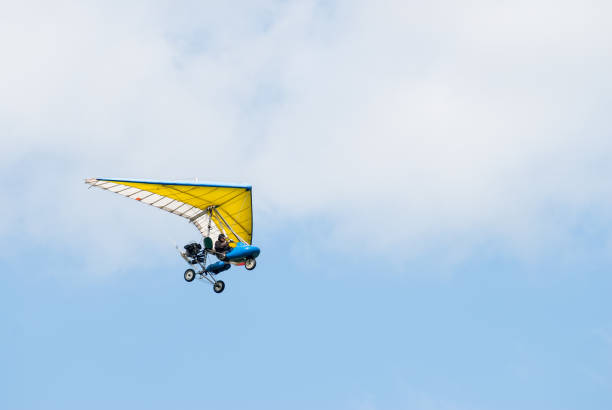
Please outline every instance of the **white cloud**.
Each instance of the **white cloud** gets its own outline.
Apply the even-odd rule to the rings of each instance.
[[[216,3],[175,5],[167,2],[117,3],[16,3],[0,13],[0,45],[5,63],[0,66],[0,123],[4,148],[1,154],[3,179],[27,178],[13,194],[21,200],[0,205],[6,215],[28,215],[43,210],[60,215],[61,227],[42,220],[32,235],[43,238],[49,230],[68,236],[79,228],[72,215],[84,215],[94,201],[80,194],[77,176],[129,176],[171,179],[198,176],[203,179],[246,181],[255,185],[258,210],[284,220],[326,214],[338,239],[361,235],[363,221],[382,247],[402,239],[416,255],[441,242],[455,241],[460,254],[491,238],[504,244],[507,251],[528,259],[541,252],[567,252],[583,245],[574,233],[586,214],[602,227],[603,242],[609,242],[611,129],[606,108],[610,106],[612,52],[608,2],[473,2],[468,5],[451,2],[260,2],[231,8]],[[38,203],[39,196],[73,199],[68,213],[56,203]],[[0,230],[21,229],[21,222],[3,222]],[[39,180],[41,175],[52,176],[52,190]],[[113,234],[102,229],[95,234],[109,239]],[[27,158],[44,158],[39,167]],[[105,209],[94,209],[101,219]]]

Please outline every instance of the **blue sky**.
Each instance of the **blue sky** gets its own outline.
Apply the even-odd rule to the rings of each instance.
[[[451,2],[259,1],[224,6],[211,2],[154,2],[19,3],[0,7],[0,138],[0,181],[4,189],[0,225],[0,407],[9,409],[150,408],[286,409],[608,409],[612,406],[611,233],[611,130],[608,112],[612,102],[610,6],[605,2],[473,2],[466,6]],[[222,275],[227,289],[219,296],[202,282],[186,283],[181,276],[186,267],[173,248],[199,236],[183,219],[82,184],[86,177],[127,177],[149,179],[194,179],[253,184],[255,241],[263,250],[254,272],[236,268]]]

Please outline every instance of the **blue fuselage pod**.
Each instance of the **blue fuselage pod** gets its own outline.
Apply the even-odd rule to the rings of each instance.
[[[240,242],[230,251],[226,254],[226,258],[231,262],[243,262],[247,259],[252,258],[254,259],[259,256],[260,250],[258,247]]]
[[[226,270],[230,268],[232,266],[228,263],[225,263],[221,261],[212,264],[210,264],[206,267],[206,271],[215,274],[217,274]]]

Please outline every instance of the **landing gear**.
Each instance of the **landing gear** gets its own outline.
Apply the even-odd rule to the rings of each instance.
[[[200,275],[200,279],[204,279],[208,281],[212,286],[215,293],[220,293],[224,291],[225,286],[224,282],[220,280],[216,280],[213,273],[205,271],[201,271],[203,272],[199,272]]]
[[[204,279],[208,281],[212,286],[215,293],[220,293],[224,291],[225,286],[224,282],[220,280],[216,280],[213,273],[203,270],[196,273],[200,274],[199,279]],[[196,272],[192,269],[187,269],[189,270],[185,271],[184,277],[187,282],[191,282],[195,279]]]
[[[256,260],[253,258],[247,258],[245,262],[245,268],[248,270],[253,270],[256,266]]]
[[[225,282],[215,279],[217,275],[231,268],[230,262],[224,254],[219,254],[212,249],[211,240],[208,236],[205,240],[204,249],[200,251],[201,247],[196,243],[185,247],[187,252],[183,252],[179,250],[181,256],[192,268],[187,269],[184,273],[184,279],[188,282],[193,282],[196,277],[201,280],[205,280],[209,282],[215,293],[222,293],[225,288]],[[231,263],[238,265],[244,265],[246,269],[250,271],[256,268],[256,264],[255,257],[259,255],[259,249],[254,247],[254,250],[249,249],[246,244],[242,249],[238,251]],[[208,254],[213,255],[217,255],[220,261],[213,263],[207,265]]]
[[[187,269],[184,274],[184,278],[187,282],[191,282],[194,280],[195,276],[195,271],[192,269]]]
[[[187,282],[191,282],[195,279],[196,275],[199,275],[199,279],[205,279],[212,285],[215,293],[221,293],[225,287],[224,281],[218,281],[213,277],[218,272],[206,270],[206,263],[208,251],[207,249],[201,254],[195,253],[194,257],[190,257],[185,253],[178,251],[186,262],[192,265],[196,264],[200,266],[197,272],[193,269],[187,269],[184,273],[184,278]]]
[[[220,293],[224,291],[225,285],[223,281],[219,280],[220,281],[216,281],[213,286],[213,289],[215,293]]]

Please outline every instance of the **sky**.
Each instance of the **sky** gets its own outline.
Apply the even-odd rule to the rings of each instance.
[[[0,3],[0,179],[2,191],[0,230],[0,409],[150,408],[414,410],[603,409],[612,408],[612,277],[612,186],[612,127],[609,115],[612,104],[612,6],[606,1],[284,1],[240,2],[101,1]],[[184,282],[185,265],[174,249],[200,236],[185,220],[84,184],[88,177],[101,177],[245,183],[253,186],[254,243],[263,249],[255,271],[235,267],[222,275],[227,289],[217,296],[204,281]]]

